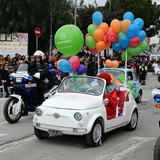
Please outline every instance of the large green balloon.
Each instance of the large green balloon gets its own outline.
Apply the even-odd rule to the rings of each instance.
[[[131,89],[131,93],[134,99],[136,98],[136,93],[132,90]]]
[[[132,82],[128,81],[126,82],[127,86],[129,86],[131,90],[134,88],[134,84]]]
[[[95,49],[96,45],[96,41],[95,40],[92,36],[88,36],[85,41],[87,46],[92,49]]]
[[[122,60],[126,61],[126,53],[127,55],[127,61],[129,61],[130,60],[132,56],[128,53],[126,52],[128,51],[123,51],[121,55]]]
[[[57,30],[57,31],[54,37],[54,42],[56,47],[58,51],[67,56],[72,56],[77,54],[82,48],[84,44],[84,39],[83,35],[81,31],[77,26],[73,25],[65,25],[61,27]]]
[[[94,32],[97,28],[98,27],[93,24],[90,24],[87,29],[88,32],[92,37]]]
[[[144,51],[148,49],[148,43],[144,41],[140,43],[139,46],[141,49],[141,51]]]
[[[134,56],[138,56],[141,52],[141,49],[138,45],[137,47],[128,47],[127,50],[130,55]]]
[[[126,74],[121,74],[118,76],[118,80],[122,83],[126,82],[125,81],[125,76],[126,78],[126,81],[128,81],[127,77],[125,75]]]

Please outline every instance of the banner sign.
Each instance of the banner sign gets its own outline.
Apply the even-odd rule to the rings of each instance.
[[[0,41],[0,54],[4,55],[2,56],[7,56],[5,55],[10,54],[11,57],[14,57],[15,56],[15,52],[16,53],[23,55],[27,55],[28,51],[28,42],[20,42],[22,41],[15,42],[11,41],[13,42],[5,41]]]

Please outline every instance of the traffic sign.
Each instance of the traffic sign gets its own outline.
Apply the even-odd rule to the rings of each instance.
[[[39,27],[36,27],[35,30],[35,35],[36,37],[40,37],[41,33],[41,31]]]

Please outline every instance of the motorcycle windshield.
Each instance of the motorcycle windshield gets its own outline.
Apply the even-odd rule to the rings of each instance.
[[[25,64],[20,64],[17,70],[17,72],[28,71],[28,64],[23,63]]]

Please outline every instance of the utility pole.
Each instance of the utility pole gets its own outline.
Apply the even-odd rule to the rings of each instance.
[[[74,25],[76,25],[76,21],[77,11],[77,0],[75,0],[75,5],[74,18]]]
[[[49,56],[53,55],[52,54],[52,45],[53,41],[52,30],[52,0],[50,0],[50,43],[49,52]]]

